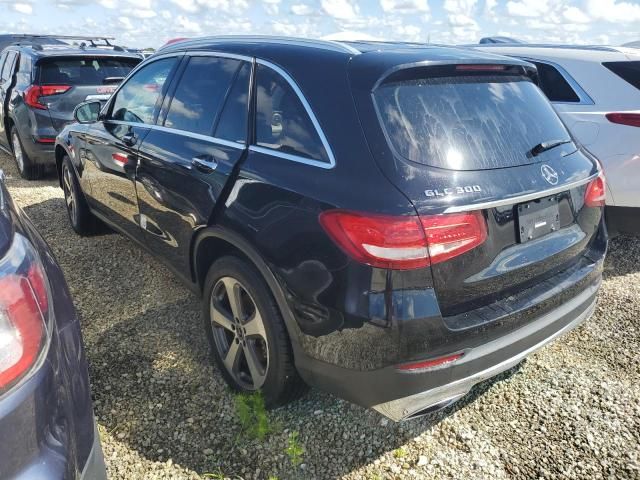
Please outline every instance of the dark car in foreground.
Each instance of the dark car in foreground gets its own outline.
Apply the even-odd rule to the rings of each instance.
[[[72,226],[80,234],[92,233],[101,220],[163,259],[203,300],[205,327],[217,365],[227,382],[239,391],[261,391],[270,407],[282,404],[302,393],[305,384],[317,386],[399,421],[446,406],[468,392],[473,385],[511,367],[544,344],[583,322],[593,311],[608,239],[602,219],[603,179],[597,161],[575,143],[534,81],[534,66],[520,60],[453,48],[379,43],[341,43],[257,37],[222,37],[175,42],[146,60],[123,83],[100,112],[96,102],[79,106],[76,117],[83,122],[68,126],[56,139],[56,160]]]
[[[0,172],[0,478],[25,480],[42,479],[105,479],[106,475],[100,442],[94,420],[88,375],[79,322],[62,273],[47,245],[21,210],[14,205],[4,185],[4,175]]]
[[[101,43],[91,37],[45,37],[31,36],[6,47],[0,55],[0,148],[14,155],[20,174],[26,179],[36,179],[55,165],[53,151],[56,134],[67,124],[73,121],[73,110],[78,104],[90,99],[105,101],[115,89],[117,84],[142,60],[142,55],[127,51],[121,47],[112,45],[105,38]],[[71,45],[58,39],[82,41],[81,45]]]

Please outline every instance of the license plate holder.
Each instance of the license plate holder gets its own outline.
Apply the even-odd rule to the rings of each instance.
[[[554,196],[552,196],[517,205],[517,213],[520,243],[525,243],[553,232],[559,230],[560,226],[558,198]]]

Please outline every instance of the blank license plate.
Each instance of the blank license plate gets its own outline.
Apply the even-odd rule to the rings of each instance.
[[[518,215],[519,237],[520,243],[525,243],[550,233],[556,231],[560,228],[559,212],[558,201],[556,197],[549,197],[518,205]]]

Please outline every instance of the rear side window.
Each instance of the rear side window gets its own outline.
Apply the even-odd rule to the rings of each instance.
[[[244,62],[237,75],[235,82],[229,93],[215,131],[215,137],[235,142],[244,144],[247,138],[248,106],[249,89],[251,68],[248,63]]]
[[[133,74],[120,89],[116,94],[111,111],[111,118],[115,120],[138,123],[153,124],[154,120],[156,105],[161,97],[165,83],[176,61],[176,58],[165,58],[148,64]]]
[[[222,107],[224,101],[230,89],[242,62],[234,59],[203,56],[191,58],[182,76],[173,96],[164,125],[168,127],[205,135],[212,135],[214,127],[214,123]]]
[[[271,68],[259,64],[257,68],[256,93],[256,144],[261,147],[268,148],[278,152],[323,162],[330,163],[329,158],[317,131],[303,104],[295,91],[283,77]]]
[[[539,85],[549,100],[553,102],[570,103],[576,103],[580,102],[580,98],[562,74],[553,66],[545,63],[537,62],[530,62],[536,65],[538,72]]]
[[[532,148],[542,142],[570,139],[569,135],[548,101],[537,86],[523,77],[511,76],[471,77],[464,76],[429,78],[384,84],[373,93],[381,120],[392,148],[402,157],[415,162],[436,167],[457,170],[478,170],[516,166],[540,161],[545,155],[534,157],[529,154]]]
[[[42,60],[38,63],[39,69],[39,83],[43,85],[55,85],[59,84],[64,85],[100,85],[104,84],[106,79],[116,77],[126,77],[131,70],[141,61],[138,59],[116,58],[83,58],[72,58],[48,59]]]
[[[603,63],[603,65],[624,80],[636,88],[640,89],[640,61],[625,61],[623,62],[609,62]]]

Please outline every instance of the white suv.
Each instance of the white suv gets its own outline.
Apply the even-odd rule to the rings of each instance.
[[[640,49],[619,47],[510,44],[479,44],[473,48],[501,55],[515,56],[529,61],[537,66],[540,86],[576,139],[599,159],[604,167],[607,183],[606,201],[607,207],[607,223],[612,231],[640,233],[640,128]]]

